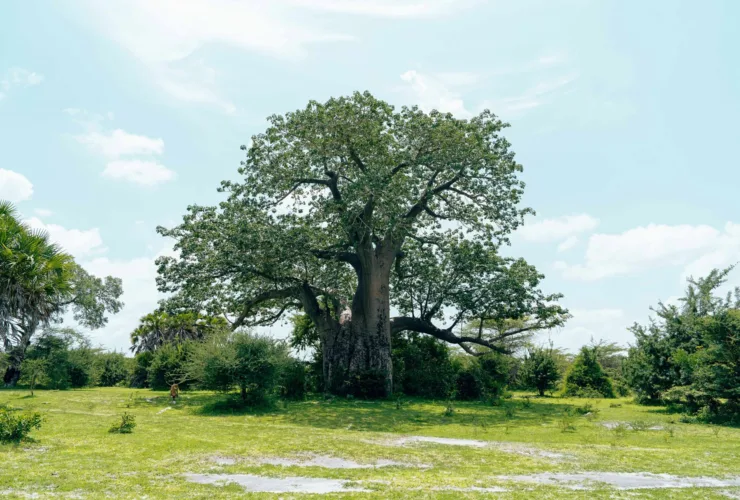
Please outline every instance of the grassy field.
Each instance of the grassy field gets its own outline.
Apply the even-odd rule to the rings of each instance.
[[[332,497],[348,498],[472,498],[740,498],[740,429],[680,423],[679,416],[665,413],[662,409],[636,406],[628,400],[590,400],[595,410],[584,417],[566,409],[586,405],[587,400],[525,397],[522,393],[498,407],[477,403],[456,403],[451,413],[441,401],[372,402],[340,400],[279,403],[274,409],[257,412],[233,410],[224,396],[201,392],[185,392],[175,406],[165,393],[118,388],[63,391],[37,391],[33,398],[26,391],[0,390],[0,404],[44,414],[43,428],[32,433],[33,441],[0,446],[3,465],[0,474],[0,496],[11,498],[290,498],[307,496],[303,493],[250,493],[236,482],[202,484],[226,478],[245,480],[261,489],[281,490],[279,478],[296,477],[346,481]],[[108,429],[125,411],[135,415],[137,424],[132,434],[109,434]],[[606,480],[608,484],[589,482],[542,484],[536,481],[561,473],[577,473],[574,479]],[[618,489],[614,486],[642,486],[645,477],[673,488]],[[723,479],[710,487],[691,486],[693,477]],[[429,442],[419,436],[461,439],[470,441]],[[296,480],[320,489],[333,483]],[[603,473],[646,473],[671,475],[661,477]]]

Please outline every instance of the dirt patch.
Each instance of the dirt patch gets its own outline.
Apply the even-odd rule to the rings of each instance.
[[[497,476],[499,480],[540,484],[567,487],[573,489],[590,489],[599,484],[604,484],[619,489],[629,490],[634,489],[690,488],[697,487],[718,488],[740,486],[740,478],[721,479],[705,477],[682,477],[665,474],[634,473],[598,472],[582,472],[580,473],[544,473],[529,475]]]
[[[332,469],[366,469],[388,467],[409,467],[428,468],[432,466],[425,464],[417,464],[405,463],[387,459],[380,459],[370,463],[361,463],[351,460],[332,456],[312,454],[302,454],[298,456],[289,458],[281,457],[267,457],[248,461],[253,461],[261,465],[270,465],[286,467],[318,467]],[[219,465],[234,465],[241,460],[234,457],[215,456],[211,457],[211,461]]]
[[[665,427],[660,425],[653,425],[642,427],[637,429],[631,424],[627,422],[601,422],[602,426],[610,430],[623,426],[629,430],[643,430],[658,431],[665,430]]]
[[[416,465],[385,459],[381,459],[371,463],[359,463],[352,460],[329,456],[317,455],[308,455],[298,458],[267,458],[258,460],[262,464],[284,466],[311,467],[319,467],[333,469],[362,469],[388,467],[430,467],[428,464]]]
[[[503,442],[462,439],[446,438],[422,436],[406,436],[391,440],[379,443],[391,446],[404,446],[419,443],[428,443],[451,446],[462,446],[480,448],[490,447],[506,453],[512,453],[525,456],[555,460],[562,460],[574,457],[563,453],[553,452],[520,443],[510,442]]]
[[[348,487],[350,481],[331,479],[299,477],[276,478],[245,474],[185,474],[185,478],[189,481],[200,484],[222,485],[229,484],[237,484],[243,487],[246,491],[268,493],[304,493],[323,494],[339,492],[362,491],[371,491],[366,489]]]

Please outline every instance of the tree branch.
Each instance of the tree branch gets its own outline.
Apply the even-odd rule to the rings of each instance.
[[[232,330],[235,330],[244,324],[245,321],[252,311],[254,307],[262,303],[272,300],[285,298],[296,297],[299,293],[298,287],[289,287],[289,288],[270,290],[259,294],[245,303],[242,311],[232,325]]]
[[[397,333],[403,331],[412,331],[427,334],[444,341],[453,344],[460,345],[466,352],[470,352],[468,346],[462,345],[466,343],[479,345],[500,353],[509,353],[507,349],[482,338],[456,335],[449,329],[441,329],[432,324],[431,322],[416,318],[406,317],[397,317],[391,319],[391,333]]]
[[[356,270],[359,270],[360,266],[360,262],[359,258],[355,253],[349,252],[326,250],[311,250],[311,252],[316,258],[327,260],[333,260],[348,263]]]
[[[348,148],[350,156],[359,169],[363,172],[367,171],[366,170],[366,166],[360,158],[351,144],[348,144]]]

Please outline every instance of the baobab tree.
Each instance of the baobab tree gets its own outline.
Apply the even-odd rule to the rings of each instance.
[[[160,258],[158,286],[192,309],[226,314],[234,328],[274,323],[288,311],[300,310],[309,316],[320,334],[327,390],[340,393],[351,391],[351,381],[369,377],[380,381],[386,394],[392,385],[391,333],[406,330],[431,335],[479,355],[482,349],[504,351],[505,339],[562,324],[568,313],[556,304],[559,295],[546,295],[538,289],[543,276],[523,260],[501,257],[498,250],[531,210],[518,207],[524,186],[518,175],[522,170],[501,131],[507,126],[488,110],[467,121],[434,111],[428,114],[413,106],[399,110],[365,92],[351,96],[310,103],[304,110],[270,117],[268,130],[253,137],[239,171],[241,181],[223,181],[220,190],[229,196],[217,207],[190,206],[181,224],[171,229],[157,228],[162,235],[175,239],[179,257]],[[478,320],[480,331],[461,335],[458,326]],[[481,325],[507,321],[518,327],[492,330]]]

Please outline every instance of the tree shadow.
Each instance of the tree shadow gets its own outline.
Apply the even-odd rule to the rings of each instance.
[[[398,409],[393,401],[345,401],[323,402],[309,401],[296,404],[282,415],[282,420],[288,423],[316,428],[335,429],[349,429],[357,431],[386,432],[409,432],[427,427],[451,425],[467,427],[495,426],[512,427],[552,423],[562,416],[566,408],[573,405],[561,404],[538,404],[531,401],[526,409],[521,403],[504,403],[498,406],[493,406],[480,402],[453,402],[451,412],[446,411],[448,404],[443,401],[432,401],[416,400]]]
[[[187,396],[171,408],[187,409],[190,414],[209,417],[245,415],[268,416],[287,424],[323,429],[339,429],[374,432],[414,432],[426,427],[452,425],[475,428],[492,426],[511,427],[554,423],[562,417],[567,408],[574,408],[573,404],[555,403],[551,399],[546,403],[538,402],[533,398],[530,402],[504,401],[495,406],[481,402],[453,402],[451,413],[446,414],[447,402],[417,399],[407,400],[399,406],[396,401],[382,400],[311,399],[303,401],[280,400],[267,405],[256,406],[243,404],[236,396],[198,393]],[[162,396],[160,404],[166,401]]]

